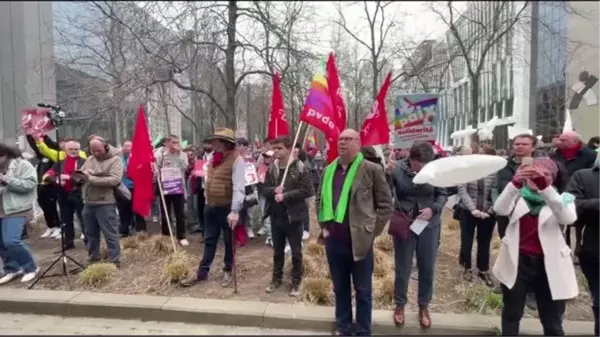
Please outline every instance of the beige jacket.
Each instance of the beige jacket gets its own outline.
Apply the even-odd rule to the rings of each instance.
[[[87,182],[83,185],[82,194],[85,204],[96,205],[115,204],[116,202],[114,189],[120,185],[123,173],[123,166],[118,149],[110,146],[107,154],[101,160],[93,156],[88,157],[81,169],[82,171],[87,170],[91,173]]]

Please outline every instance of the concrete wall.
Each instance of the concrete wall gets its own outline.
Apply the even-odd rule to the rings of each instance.
[[[56,98],[53,61],[52,14],[52,2],[30,2],[11,1],[7,2],[0,2],[0,141],[8,143],[15,143],[20,132],[20,109],[27,107],[31,107],[40,102],[55,103]]]
[[[600,8],[600,3],[596,2],[574,1],[568,2],[574,11],[580,15],[574,14],[570,16],[568,26],[568,60],[566,72],[567,82],[567,105],[574,93],[570,88],[578,79],[579,74],[584,70],[600,78],[599,44],[600,36],[599,32],[600,26],[600,20],[599,16]],[[586,142],[590,137],[600,135],[600,105],[587,106],[584,99],[576,110],[571,110],[571,116],[574,128],[581,134]],[[596,83],[592,90],[596,97],[600,99],[600,83]]]

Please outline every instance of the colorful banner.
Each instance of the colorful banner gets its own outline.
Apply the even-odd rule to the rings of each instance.
[[[438,96],[437,94],[421,93],[423,94],[410,94],[398,95],[395,102],[394,141],[396,148],[410,148],[414,141],[420,140],[429,141],[435,141],[436,136]]]

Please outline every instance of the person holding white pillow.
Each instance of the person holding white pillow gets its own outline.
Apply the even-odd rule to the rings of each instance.
[[[578,295],[578,287],[570,249],[565,242],[560,223],[574,223],[577,218],[573,196],[569,194],[559,194],[553,185],[558,177],[559,169],[556,163],[547,157],[534,158],[532,165],[521,164],[513,179],[502,192],[493,208],[498,215],[510,217],[498,257],[493,268],[493,274],[502,284],[503,304],[501,323],[502,335],[515,336],[519,334],[520,321],[523,316],[527,293],[535,292],[538,310],[544,336],[564,335],[562,322],[566,306],[566,300],[574,298]]]

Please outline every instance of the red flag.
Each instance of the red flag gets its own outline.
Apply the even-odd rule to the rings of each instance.
[[[127,169],[128,175],[134,184],[134,188],[132,197],[133,211],[141,216],[149,216],[154,196],[152,164],[155,160],[147,123],[143,107],[140,103],[134,133],[132,140],[132,152],[129,160]]]
[[[383,84],[372,107],[370,115],[365,120],[361,129],[361,145],[364,146],[388,144],[390,140],[389,130],[387,118],[387,112],[385,106],[385,100],[391,81],[391,71],[385,79]]]
[[[330,53],[327,62],[326,67],[326,71],[328,87],[329,92],[334,112],[335,122],[341,132],[346,128],[347,116],[342,94],[342,90],[340,86],[340,83],[333,53]]]
[[[280,82],[280,78],[277,72],[273,77],[273,86],[272,101],[271,110],[269,118],[268,129],[268,133],[267,135],[268,139],[273,139],[279,136],[289,135],[289,127],[285,117],[284,105],[284,101],[281,89]]]

